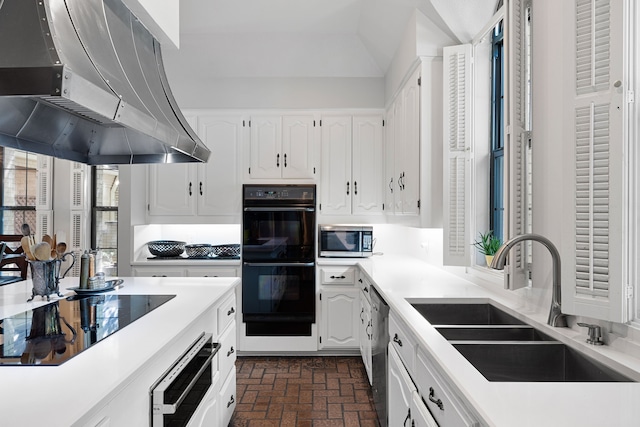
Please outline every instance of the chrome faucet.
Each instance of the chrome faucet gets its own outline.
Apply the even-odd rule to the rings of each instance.
[[[512,247],[521,242],[527,240],[536,241],[544,245],[549,251],[551,255],[553,264],[553,285],[551,306],[547,324],[556,327],[567,327],[566,316],[561,311],[561,268],[560,255],[556,247],[550,240],[543,236],[536,234],[522,234],[514,237],[505,242],[497,251],[490,265],[491,268],[500,270],[504,269],[507,254]]]

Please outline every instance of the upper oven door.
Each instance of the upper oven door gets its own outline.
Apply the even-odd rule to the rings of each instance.
[[[243,261],[248,262],[314,262],[315,207],[245,207],[243,217]]]

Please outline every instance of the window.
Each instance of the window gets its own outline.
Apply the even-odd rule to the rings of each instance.
[[[92,180],[93,184],[92,199],[92,224],[91,247],[98,249],[101,253],[101,268],[107,276],[113,276],[117,275],[117,247],[119,182],[118,169],[114,166],[101,165],[92,168]]]
[[[531,196],[530,139],[531,96],[530,92],[531,58],[530,18],[531,5],[529,0],[509,0],[504,2],[482,33],[470,44],[444,48],[444,109],[446,116],[444,134],[444,179],[444,265],[485,266],[484,256],[473,250],[472,243],[479,232],[491,230],[503,240],[530,231]],[[520,244],[510,253],[504,285],[513,289],[529,285],[530,245]]]
[[[0,223],[2,234],[22,234],[22,224],[28,224],[34,234],[36,230],[36,203],[37,181],[37,155],[35,154],[0,146],[0,162],[2,166],[2,176],[0,176],[0,190],[2,194],[2,204],[0,208]]]
[[[489,217],[490,221],[489,228],[495,236],[504,241],[503,225],[504,221],[504,99],[504,53],[503,21],[494,27],[492,34],[491,100],[490,177],[490,190]]]

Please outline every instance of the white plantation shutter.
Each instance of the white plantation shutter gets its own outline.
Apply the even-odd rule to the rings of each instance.
[[[443,75],[444,125],[444,194],[443,200],[445,217],[444,224],[444,250],[443,259],[445,265],[469,265],[471,258],[470,220],[471,204],[470,190],[471,180],[471,68],[472,46],[468,45],[444,47],[443,54],[444,71]]]
[[[86,184],[87,166],[81,163],[75,162],[72,163],[71,178],[71,209],[82,209],[86,208]]]
[[[51,156],[42,155],[38,154],[37,157],[37,182],[36,205],[36,210],[41,210],[48,211],[52,209],[52,168],[53,162]]]
[[[75,253],[76,261],[72,269],[68,274],[70,276],[79,276],[80,272],[80,257],[84,250],[88,248],[88,244],[84,242],[86,238],[85,234],[85,230],[87,230],[86,217],[83,211],[72,211],[71,216],[70,229],[71,233],[69,239],[67,251]]]
[[[628,239],[624,219],[626,173],[623,104],[624,89],[623,46],[623,0],[575,0],[576,39],[575,76],[576,80],[574,109],[573,168],[574,179],[566,189],[567,198],[573,202],[570,209],[572,229],[571,244],[563,257],[563,282],[575,284],[572,294],[563,295],[563,312],[617,322],[627,321],[625,290],[625,256]]]
[[[505,134],[505,205],[506,209],[505,239],[527,232],[527,208],[526,173],[527,147],[530,135],[526,128],[527,121],[526,94],[527,78],[526,25],[527,13],[526,9],[528,2],[524,0],[512,0],[507,3],[505,49],[505,91],[507,95],[505,99],[505,122],[508,130]],[[509,254],[508,263],[505,269],[505,289],[518,289],[528,285],[528,271],[526,251],[529,243],[523,242],[514,247]]]
[[[41,240],[42,236],[46,234],[53,236],[53,211],[50,210],[46,211],[36,211],[36,217],[38,234],[38,240]]]

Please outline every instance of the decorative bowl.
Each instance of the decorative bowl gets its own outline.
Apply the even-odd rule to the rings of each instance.
[[[212,244],[190,244],[185,246],[187,256],[190,258],[206,258],[211,254],[212,250]]]
[[[240,255],[240,244],[228,244],[224,245],[216,245],[212,246],[212,253],[219,257],[236,257]]]
[[[179,256],[184,252],[185,248],[186,242],[169,240],[160,240],[156,241],[151,241],[147,243],[148,248],[151,254],[160,257],[175,257]]]

